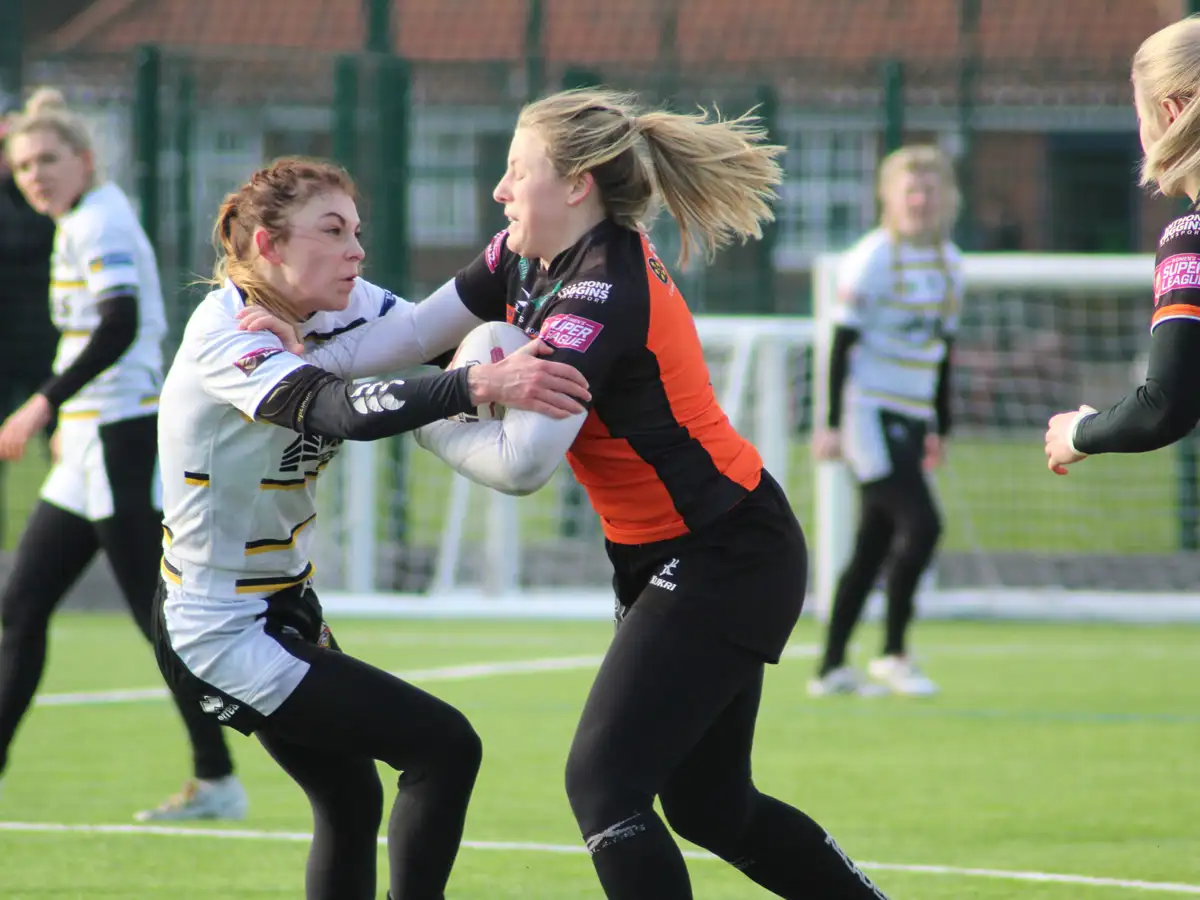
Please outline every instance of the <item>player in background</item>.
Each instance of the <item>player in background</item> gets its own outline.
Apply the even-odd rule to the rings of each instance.
[[[58,334],[48,314],[50,266],[55,230],[54,222],[31,207],[18,188],[3,153],[0,151],[0,307],[4,310],[5,328],[0,346],[0,421],[28,398],[50,375]],[[6,481],[12,467],[0,462],[0,505],[11,495],[6,489]],[[18,112],[0,114],[0,147],[10,121]],[[0,544],[7,542],[4,523],[0,517]]]
[[[950,398],[951,352],[963,289],[960,251],[948,237],[960,204],[952,163],[937,147],[915,145],[901,148],[884,159],[879,170],[880,224],[847,252],[840,273],[829,364],[827,418],[814,434],[813,453],[820,460],[844,459],[859,487],[860,513],[854,549],[836,588],[823,658],[808,691],[811,695],[893,693],[918,696],[934,694],[938,688],[914,663],[908,653],[907,634],[914,615],[914,597],[921,578],[931,561],[941,532],[940,516],[925,473],[941,464],[951,423]],[[867,668],[873,683],[846,661],[848,642],[886,562],[887,611],[884,650]]]
[[[310,551],[315,531],[317,480],[344,440],[380,440],[490,401],[567,417],[590,398],[583,378],[572,367],[535,358],[550,349],[537,343],[505,360],[418,379],[351,383],[372,361],[355,351],[329,353],[328,372],[308,364],[268,332],[239,329],[238,313],[257,307],[295,326],[304,345],[314,347],[386,319],[392,327],[398,369],[424,362],[453,347],[476,321],[459,303],[414,306],[359,278],[363,257],[353,183],[343,170],[330,164],[286,158],[258,172],[223,204],[213,233],[219,256],[212,291],[194,311],[163,387],[158,442],[164,494],[162,580],[153,624],[159,665],[176,696],[212,721],[258,737],[272,758],[303,788],[312,806],[315,827],[306,875],[308,900],[368,900],[375,896],[377,841],[384,800],[376,759],[402,772],[388,825],[391,895],[398,900],[442,899],[481,758],[481,742],[462,713],[412,685],[339,651],[313,590]]]
[[[167,328],[154,252],[126,195],[100,175],[86,126],[67,110],[60,93],[46,88],[36,93],[8,132],[4,147],[18,186],[33,208],[53,218],[57,226],[52,259],[51,315],[60,335],[52,377],[0,426],[0,459],[19,460],[29,440],[57,419],[58,458],[46,480],[18,546],[13,568],[0,598],[0,773],[19,723],[29,707],[45,665],[48,624],[53,611],[96,554],[103,549],[138,628],[149,638],[160,538],[155,425],[162,371],[160,342]],[[221,731],[194,706],[179,705],[192,744],[194,779],[162,807],[138,814],[139,819],[244,818],[247,802]]]
[[[1190,17],[1166,27],[1145,40],[1132,59],[1132,80],[1144,154],[1140,183],[1169,197],[1188,197],[1190,209],[1165,227],[1157,252],[1146,383],[1116,405],[1099,412],[1087,406],[1052,416],[1044,439],[1049,470],[1065,476],[1068,467],[1095,453],[1145,453],[1171,444],[1188,435],[1200,420],[1200,277],[1200,119],[1200,104],[1196,99],[1200,84],[1200,18]]]

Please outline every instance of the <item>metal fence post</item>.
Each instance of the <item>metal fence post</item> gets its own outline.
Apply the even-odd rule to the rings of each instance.
[[[158,47],[147,45],[138,48],[135,55],[136,85],[134,121],[135,174],[136,190],[140,203],[142,225],[157,253],[161,251],[159,192],[159,160],[161,148],[160,118],[160,91],[162,76],[161,52]]]

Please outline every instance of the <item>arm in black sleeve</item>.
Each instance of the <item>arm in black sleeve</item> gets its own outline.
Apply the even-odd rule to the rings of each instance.
[[[86,346],[67,369],[43,383],[38,392],[45,396],[56,408],[73,396],[86,385],[118,361],[134,342],[138,329],[138,303],[134,295],[122,294],[104,299],[98,306],[100,321]]]
[[[850,351],[860,337],[860,333],[857,329],[839,325],[834,330],[829,366],[829,388],[827,425],[832,431],[840,428],[842,411],[844,387],[848,372]]]
[[[385,380],[352,384],[314,366],[303,366],[288,374],[261,402],[256,412],[256,418],[299,432],[331,438],[364,441],[380,439],[416,429],[431,422],[473,409],[468,384],[468,368],[456,369],[439,375],[406,380]]]
[[[935,399],[935,408],[937,433],[943,437],[949,434],[952,425],[951,410],[951,358],[953,346],[953,341],[948,338],[944,341],[946,346],[945,355],[938,369]]]
[[[1145,384],[1112,408],[1086,418],[1078,424],[1074,437],[1075,448],[1087,454],[1148,452],[1174,443],[1189,433],[1200,419],[1200,321],[1189,319],[1174,319],[1161,322],[1151,336],[1149,362]]]

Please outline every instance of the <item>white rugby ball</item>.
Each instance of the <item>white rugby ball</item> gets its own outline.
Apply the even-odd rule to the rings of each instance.
[[[499,362],[508,355],[526,345],[530,339],[520,328],[505,322],[489,322],[475,328],[464,337],[447,369],[455,369],[474,364],[483,364]],[[495,402],[484,404],[476,408],[475,413],[461,413],[454,417],[457,421],[466,422],[486,421],[503,418],[505,407]]]

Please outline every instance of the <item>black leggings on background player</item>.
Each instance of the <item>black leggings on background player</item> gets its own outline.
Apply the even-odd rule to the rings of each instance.
[[[693,896],[685,862],[667,827],[737,867],[749,878],[780,897],[831,900],[878,900],[885,897],[846,857],[829,834],[804,813],[758,791],[751,778],[751,752],[766,663],[778,660],[801,608],[808,567],[804,536],[780,487],[765,472],[758,488],[714,524],[681,538],[641,545],[608,545],[621,612],[617,632],[589,694],[567,762],[567,793],[607,897],[619,900],[689,900]],[[654,798],[659,797],[667,824],[654,811]]]
[[[932,560],[941,532],[941,518],[919,463],[898,468],[885,478],[859,486],[860,515],[852,554],[837,585],[820,673],[824,675],[845,665],[848,643],[870,594],[890,560],[885,586],[886,604],[886,626],[883,656],[902,657],[906,655],[906,636],[914,611],[914,598],[921,578]]]
[[[4,769],[17,726],[30,706],[45,666],[48,626],[54,610],[101,549],[105,553],[119,587],[140,631],[151,639],[151,614],[161,554],[161,513],[151,504],[156,452],[155,416],[146,416],[99,427],[114,509],[113,516],[96,523],[45,501],[39,501],[30,516],[16,552],[13,567],[0,598],[0,773]],[[234,766],[219,726],[193,704],[176,702],[192,742],[196,778],[213,781],[231,774]]]

